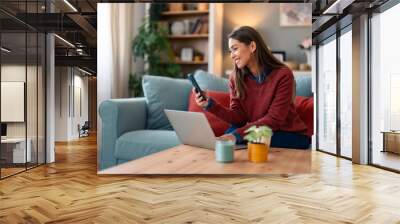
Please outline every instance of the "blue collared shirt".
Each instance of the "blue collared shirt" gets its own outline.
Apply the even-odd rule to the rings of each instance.
[[[262,84],[266,79],[269,74],[271,73],[272,69],[268,68],[265,68],[261,74],[257,76],[254,76],[254,75],[250,73],[249,76],[251,79],[256,80],[256,81],[258,84]]]

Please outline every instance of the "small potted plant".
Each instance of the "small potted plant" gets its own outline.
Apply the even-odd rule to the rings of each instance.
[[[253,162],[266,162],[268,159],[268,154],[271,137],[273,134],[272,130],[267,126],[253,126],[251,127],[244,132],[248,134],[243,138],[248,141],[248,152],[249,160]]]

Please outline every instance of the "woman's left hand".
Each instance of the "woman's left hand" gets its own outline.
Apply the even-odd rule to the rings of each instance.
[[[236,137],[232,134],[225,134],[217,138],[220,140],[226,140],[224,141],[230,140],[236,143]]]

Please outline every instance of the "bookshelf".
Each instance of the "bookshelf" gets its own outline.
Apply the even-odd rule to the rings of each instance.
[[[208,39],[209,35],[207,34],[186,34],[182,35],[169,35],[168,38],[172,40],[177,39],[181,40],[184,39]]]
[[[181,10],[169,11],[169,3],[163,3],[167,5],[167,9],[163,12],[160,13],[160,25],[169,30],[172,22],[177,21],[181,21],[187,19],[194,19],[202,17],[208,18],[208,33],[198,33],[194,34],[190,33],[175,34],[169,33],[168,37],[167,37],[177,57],[175,59],[175,63],[180,65],[182,69],[182,77],[189,73],[199,69],[201,69],[222,77],[223,71],[223,58],[222,45],[226,43],[222,41],[223,19],[223,3],[199,3],[177,3],[180,4],[188,5],[200,4],[207,5],[207,10],[198,10],[199,8],[195,10],[184,7]],[[203,58],[193,57],[193,60],[189,62],[180,60],[180,50],[185,47],[191,47],[199,51],[204,55]],[[152,3],[146,3],[146,10],[145,15],[150,16],[150,8]]]
[[[168,38],[175,55],[175,63],[180,65],[182,70],[182,77],[189,73],[193,72],[198,69],[209,70],[209,51],[210,37],[209,32],[210,22],[210,8],[212,4],[207,3],[206,9],[204,9],[204,2],[201,8],[198,3],[189,3],[193,6],[190,10],[184,9],[187,8],[183,2],[183,6],[181,10],[173,11],[166,11],[161,13],[162,22],[168,29],[169,34]],[[171,9],[171,4],[169,3],[167,8]],[[185,48],[187,53],[183,53]]]

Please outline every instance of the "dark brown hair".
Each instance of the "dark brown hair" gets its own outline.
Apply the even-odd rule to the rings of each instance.
[[[249,26],[243,26],[236,29],[229,34],[228,37],[234,39],[247,45],[250,45],[253,40],[256,46],[255,54],[257,65],[262,69],[268,68],[270,69],[274,69],[278,68],[285,67],[285,64],[274,57],[272,53],[265,43],[261,35],[253,28]],[[246,74],[250,72],[248,68],[246,67],[242,69],[237,68],[235,63],[235,75],[236,97],[243,98],[245,97],[245,88],[244,78]]]

